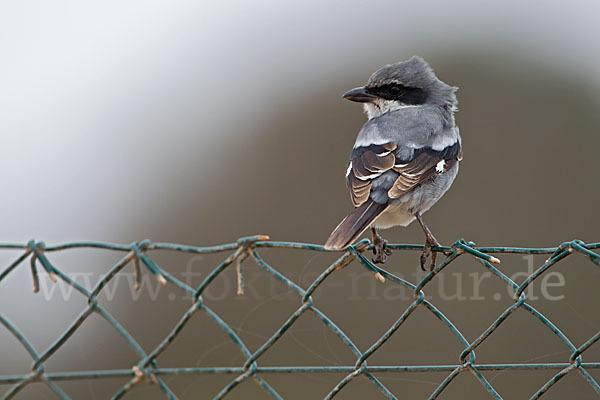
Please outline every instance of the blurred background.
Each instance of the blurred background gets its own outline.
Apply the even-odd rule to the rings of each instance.
[[[9,1],[0,2],[0,162],[2,242],[97,240],[124,243],[145,239],[203,246],[231,242],[244,235],[267,234],[276,240],[322,243],[351,206],[344,182],[345,166],[356,135],[366,118],[359,105],[341,100],[342,93],[363,83],[380,66],[419,55],[425,58],[444,82],[460,87],[457,119],[463,139],[464,159],[454,187],[424,218],[441,242],[448,245],[461,237],[481,245],[551,247],[571,239],[598,242],[598,149],[600,145],[599,3],[594,1],[412,2],[403,1],[207,2],[179,1]],[[392,325],[411,300],[390,295],[389,283],[379,284],[355,262],[315,293],[316,305],[335,320],[363,352]],[[301,303],[298,297],[248,261],[247,279],[252,289],[236,297],[232,270],[211,285],[210,305],[237,331],[251,350],[256,350]],[[23,264],[0,283],[0,312],[26,334],[39,352],[48,347],[86,306],[86,298],[33,295],[28,264]],[[465,300],[452,294],[474,295],[473,279],[484,270],[464,256],[425,292],[471,342],[512,302],[502,282],[488,278],[477,293],[486,300]],[[600,329],[598,281],[600,271],[577,254],[553,269],[564,278],[564,287],[551,289],[560,302],[539,296],[531,302],[579,346]],[[100,300],[149,352],[162,340],[189,306],[191,301],[167,286],[156,297],[143,290],[135,300],[126,282],[117,284],[114,297]],[[372,365],[456,364],[462,347],[427,310],[419,310],[368,363]],[[533,317],[520,309],[478,351],[478,362],[566,362],[571,352]],[[126,343],[99,316],[92,316],[48,363],[47,371],[128,369],[138,361]],[[260,365],[354,365],[355,358],[318,320],[303,317],[261,361]],[[239,366],[244,360],[221,330],[206,316],[197,315],[159,361],[160,367]],[[306,288],[336,255],[264,250],[264,257],[276,268]],[[344,374],[279,374],[265,377],[285,399],[321,399]],[[490,372],[484,374],[505,399],[527,399],[557,371]],[[94,283],[120,256],[90,249],[49,255],[56,266],[71,274],[89,273]],[[378,374],[379,378],[398,396],[414,399],[427,398],[447,373]],[[212,398],[234,375],[166,377],[166,381],[180,398]],[[225,255],[198,257],[153,253],[160,266],[177,276],[193,268],[196,286]],[[32,361],[9,332],[0,328],[0,375],[28,373]],[[106,399],[125,383],[124,378],[59,383],[72,398]],[[555,385],[544,398],[593,398],[597,395],[580,374],[572,373]],[[456,378],[441,399],[489,398],[482,386],[467,372]],[[418,252],[396,253],[385,267],[413,281],[418,280]],[[361,377],[340,392],[339,399],[383,398],[371,383]],[[510,275],[541,265],[545,257],[505,256],[500,269]],[[417,225],[384,232],[391,242],[421,244],[425,238]],[[234,399],[267,398],[251,380],[230,393]],[[139,385],[124,398],[141,399],[165,398],[157,386]],[[52,393],[38,382],[20,392],[17,399],[51,398]],[[585,354],[584,361],[599,361],[598,344]],[[5,266],[19,254],[3,251],[0,260]]]

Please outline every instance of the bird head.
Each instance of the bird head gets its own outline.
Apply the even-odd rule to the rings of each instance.
[[[353,89],[344,94],[344,98],[353,101],[363,103],[365,111],[370,119],[400,108],[430,104],[448,108],[454,110],[457,103],[455,92],[457,88],[447,85],[436,77],[433,71],[426,61],[419,57],[414,56],[410,60],[387,65],[373,73],[365,86]]]

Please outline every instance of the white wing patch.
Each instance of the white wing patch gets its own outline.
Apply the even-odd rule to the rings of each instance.
[[[352,171],[352,162],[350,162],[347,169],[346,174],[345,176],[348,177]]]
[[[377,172],[370,175],[364,176],[357,176],[357,180],[358,179],[362,181],[368,181],[374,179],[378,177],[383,173],[381,172]]]
[[[445,160],[440,160],[436,165],[436,172],[440,173],[444,172],[445,168],[446,162]]]

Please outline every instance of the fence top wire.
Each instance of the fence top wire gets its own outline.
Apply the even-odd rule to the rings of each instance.
[[[474,243],[459,239],[450,247],[434,247],[432,251],[443,252],[447,257],[416,285],[374,264],[362,254],[373,246],[367,238],[340,252],[341,256],[324,270],[305,290],[267,263],[258,250],[262,248],[279,248],[327,251],[320,245],[290,242],[271,241],[264,234],[239,239],[236,243],[207,247],[201,247],[145,240],[127,245],[98,242],[73,242],[49,246],[33,240],[25,244],[0,243],[0,250],[20,250],[21,254],[0,273],[0,283],[28,259],[33,279],[34,292],[39,291],[38,268],[42,268],[54,282],[61,280],[87,298],[89,304],[64,332],[45,350],[39,352],[16,325],[0,314],[0,322],[17,340],[34,360],[29,374],[0,376],[0,384],[14,385],[4,394],[3,399],[11,399],[29,383],[42,381],[61,399],[71,399],[56,382],[62,381],[114,377],[130,377],[129,381],[112,397],[118,400],[140,382],[156,383],[169,399],[178,399],[162,377],[174,374],[229,374],[235,377],[213,398],[222,399],[244,380],[252,379],[274,399],[282,398],[263,376],[272,373],[313,373],[342,372],[347,374],[326,396],[326,400],[335,397],[350,381],[361,375],[367,378],[389,399],[398,398],[373,374],[380,372],[448,372],[447,376],[428,398],[436,399],[460,373],[467,371],[472,373],[494,400],[503,398],[483,375],[481,371],[500,370],[529,370],[542,369],[559,370],[530,399],[539,399],[552,386],[571,371],[577,370],[600,396],[600,384],[589,374],[588,369],[600,369],[600,362],[583,362],[582,354],[600,339],[600,330],[577,348],[554,324],[527,301],[525,290],[535,279],[565,258],[576,252],[600,267],[599,243],[585,243],[579,240],[572,240],[551,248],[476,247]],[[372,273],[377,280],[388,280],[411,290],[415,299],[382,336],[365,351],[361,352],[348,336],[329,318],[313,304],[311,295],[330,275],[355,261]],[[238,277],[238,293],[243,293],[243,261],[250,258],[266,272],[290,287],[301,296],[301,304],[280,328],[254,352],[250,351],[235,331],[214,311],[205,304],[202,297],[204,291],[214,279],[231,265],[235,265]],[[173,284],[193,296],[192,304],[169,334],[149,353],[145,352],[135,339],[97,300],[97,296],[112,278],[131,263],[136,277],[136,288],[139,288],[142,266],[163,285]],[[515,291],[515,301],[474,340],[469,342],[454,324],[426,298],[423,290],[431,280],[457,258],[464,255],[472,256],[488,271]],[[373,366],[367,364],[369,357],[387,341],[418,307],[427,309],[445,325],[463,347],[455,365],[407,365]],[[562,341],[571,355],[562,363],[480,364],[476,362],[475,350],[518,308],[526,310]],[[45,363],[77,330],[92,313],[100,315],[124,338],[139,356],[139,362],[131,369],[59,372],[45,372]],[[262,367],[258,365],[259,358],[306,312],[312,313],[356,355],[356,363],[350,366]],[[203,312],[216,322],[239,349],[245,360],[240,367],[176,368],[160,368],[157,359],[181,331],[195,312]],[[76,248],[95,248],[125,253],[123,257],[116,263],[91,291],[76,282],[52,263],[46,254]],[[167,250],[197,254],[218,253],[224,252],[228,254],[224,261],[213,269],[197,288],[191,287],[159,266],[149,255],[154,250]],[[548,254],[547,260],[519,285],[494,266],[501,261],[489,253]],[[395,250],[422,250],[424,246],[408,244],[389,244],[389,248]]]

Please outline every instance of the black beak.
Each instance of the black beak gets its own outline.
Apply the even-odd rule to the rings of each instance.
[[[343,98],[351,101],[363,103],[373,102],[378,97],[367,92],[365,87],[359,87],[351,90],[347,92],[343,95]]]

